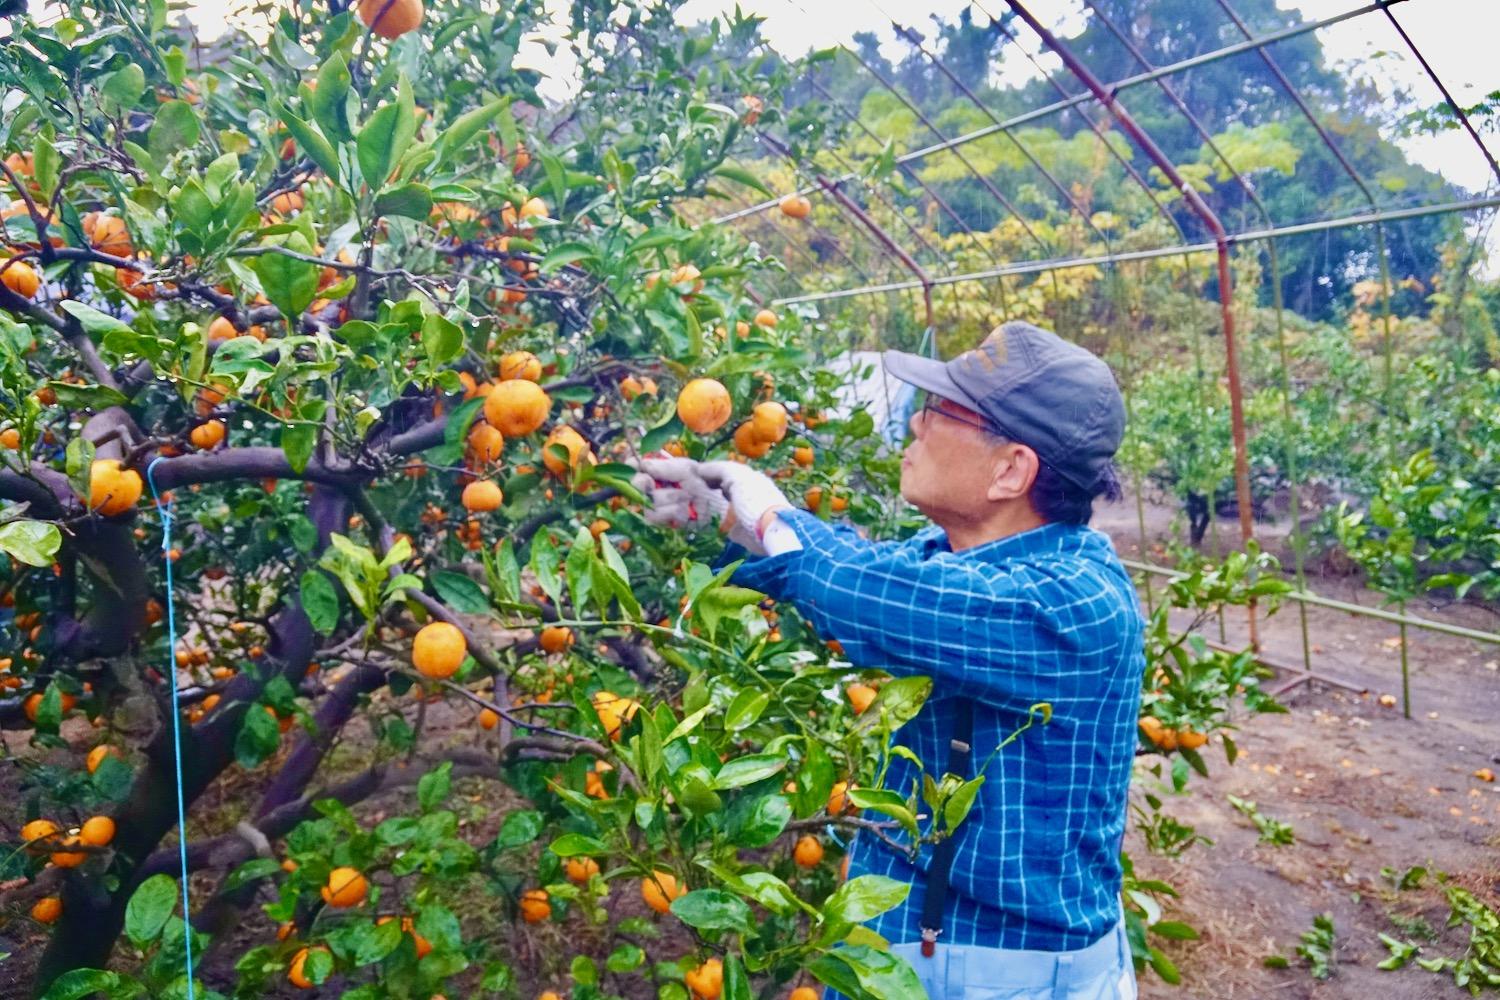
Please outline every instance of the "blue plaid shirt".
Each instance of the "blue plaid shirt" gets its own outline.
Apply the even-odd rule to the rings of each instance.
[[[733,581],[793,603],[825,638],[837,638],[854,664],[934,677],[934,697],[898,735],[936,777],[945,771],[958,698],[974,702],[973,770],[1026,721],[1029,706],[1046,701],[1054,708],[1050,724],[1037,724],[993,758],[975,806],[959,830],[940,941],[952,944],[1052,951],[1081,949],[1102,937],[1120,920],[1121,849],[1144,662],[1141,615],[1134,586],[1105,535],[1086,527],[1050,524],[954,554],[942,529],[927,528],[904,542],[871,542],[802,510],[780,514],[802,540],[802,550],[745,561]],[[931,845],[924,848],[916,866],[872,837],[860,836],[852,849],[850,876],[874,872],[914,884],[908,901],[868,925],[893,943],[917,942]],[[906,795],[919,771],[899,756],[890,766],[888,786]]]

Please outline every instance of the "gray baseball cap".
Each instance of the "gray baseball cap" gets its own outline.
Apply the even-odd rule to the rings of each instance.
[[[999,436],[1031,447],[1043,461],[1081,488],[1092,489],[1121,444],[1126,417],[1123,397],[1108,365],[1091,352],[1029,323],[1014,320],[995,329],[979,346],[945,362],[905,352],[885,351],[882,356],[885,368],[895,378],[980,413]]]

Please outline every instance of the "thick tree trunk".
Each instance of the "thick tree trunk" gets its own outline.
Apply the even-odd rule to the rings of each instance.
[[[177,797],[171,724],[166,719],[146,750],[147,762],[137,775],[127,800],[114,814],[117,826],[112,867],[122,880],[114,893],[103,893],[98,879],[70,870],[63,888],[63,913],[39,962],[33,989],[38,998],[59,975],[76,968],[105,968],[123,926],[126,904],[145,876],[142,864],[177,824]],[[182,762],[183,795],[186,808],[234,761],[234,744],[245,713],[256,705],[263,683],[249,672],[232,678],[222,693],[225,706],[208,722],[184,734]],[[279,674],[294,683],[302,677],[315,649],[315,633],[299,604],[287,603],[270,623],[269,655],[280,664]],[[309,512],[322,538],[346,524],[349,504],[340,491],[319,486],[312,496]]]

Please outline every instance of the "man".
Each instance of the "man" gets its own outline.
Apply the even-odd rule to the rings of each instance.
[[[1123,1000],[1137,994],[1121,917],[1119,863],[1143,669],[1142,622],[1135,590],[1106,536],[1087,527],[1095,497],[1120,495],[1111,460],[1123,436],[1124,403],[1108,367],[1096,356],[1032,325],[1009,322],[974,349],[946,363],[898,352],[883,355],[889,372],[928,393],[901,465],[901,494],[935,523],[904,542],[870,542],[792,507],[769,478],[739,463],[645,460],[641,471],[655,479],[653,520],[677,524],[702,510],[734,519],[730,534],[751,553],[733,580],[794,604],[823,637],[839,641],[854,664],[934,677],[934,697],[901,734],[932,774],[950,767],[952,739],[971,746],[978,762],[1026,723],[1031,705],[1050,703],[1051,722],[1034,725],[992,758],[976,805],[946,848],[925,847],[916,865],[871,838],[856,838],[849,875],[874,872],[913,883],[907,902],[870,923],[914,968],[931,998]],[[905,792],[917,770],[898,757],[887,785]]]

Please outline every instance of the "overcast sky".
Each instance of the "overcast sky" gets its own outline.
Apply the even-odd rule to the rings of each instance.
[[[1500,89],[1500,73],[1495,50],[1500,41],[1500,0],[1405,0],[1392,8],[1459,102],[1470,105],[1489,92]],[[892,57],[902,52],[889,28],[892,15],[919,29],[929,24],[933,15],[953,20],[972,0],[739,0],[740,8],[766,17],[763,32],[774,47],[790,55],[848,42],[856,32],[873,31],[886,40]],[[1435,104],[1442,98],[1382,15],[1370,13],[1317,33],[1334,63],[1378,57],[1382,74],[1394,84],[1409,88],[1423,104]],[[1421,137],[1402,141],[1413,159],[1473,192],[1483,191],[1490,179],[1488,163],[1465,135],[1455,132],[1436,137]],[[520,60],[549,74],[548,96],[564,98],[573,84],[574,68],[567,60],[549,57],[541,46],[530,46]],[[1066,37],[1084,24],[1080,0],[1034,0],[1030,7],[1044,21]],[[184,5],[206,39],[223,31],[226,11],[244,7],[244,0],[190,0]],[[1298,9],[1306,19],[1320,19],[1357,7],[1357,0],[1277,0],[1282,9]],[[732,11],[737,0],[687,0],[679,19],[689,22]],[[1005,7],[1003,0],[977,0],[976,11],[998,14]],[[1008,72],[1024,76],[1031,68],[1022,60],[1008,60]],[[1490,148],[1500,155],[1500,136],[1485,136]],[[567,0],[549,0],[549,5],[565,11]]]

